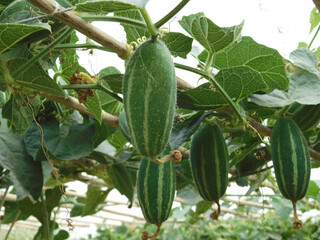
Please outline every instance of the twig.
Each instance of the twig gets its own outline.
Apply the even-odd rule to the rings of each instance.
[[[12,230],[14,225],[19,217],[21,213],[21,210],[18,210],[18,211],[9,229],[6,235],[5,240],[7,240]]]
[[[59,20],[63,23],[80,32],[91,39],[99,43],[103,46],[118,54],[119,58],[126,59],[130,56],[131,52],[124,43],[117,40],[107,34],[91,24],[72,12],[60,12],[64,10],[63,6],[58,5],[58,9],[55,1],[51,0],[29,0],[27,1],[34,5],[43,11],[50,14],[57,11],[60,13],[55,14],[54,17]]]
[[[75,174],[73,174],[73,179],[78,180],[82,182],[91,184],[103,187],[113,188],[113,186],[111,186],[104,181],[100,179],[97,179],[95,178],[82,175],[79,173]]]
[[[78,100],[70,96],[69,96],[66,98],[58,97],[47,93],[41,92],[38,94],[49,99],[57,102],[69,108],[71,108],[77,110],[82,113],[86,115],[93,116],[91,112],[85,107],[85,105],[79,103]],[[111,126],[115,127],[119,127],[119,124],[118,117],[115,116],[108,113],[104,111],[102,111],[102,122]]]

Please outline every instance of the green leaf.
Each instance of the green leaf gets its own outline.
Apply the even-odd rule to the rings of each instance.
[[[308,190],[307,195],[307,196],[311,197],[315,199],[317,199],[317,197],[320,191],[320,188],[315,181],[310,181]]]
[[[285,73],[285,65],[283,57],[279,54],[277,50],[273,49],[257,43],[250,37],[243,37],[239,43],[230,48],[223,52],[217,53],[214,63],[214,67],[220,69],[229,68],[239,66],[247,66],[251,68],[259,74],[262,78],[264,83],[268,85],[268,88],[264,90],[270,92],[276,88],[282,90],[286,90],[288,86],[288,80]],[[205,62],[208,55],[204,52],[198,56],[201,61]]]
[[[69,238],[69,234],[68,231],[64,230],[60,230],[54,237],[54,240],[65,240]]]
[[[127,142],[126,138],[123,135],[120,130],[119,128],[117,131],[108,138],[109,143],[117,149],[117,150],[122,148]]]
[[[33,161],[33,160],[28,154],[22,136],[12,134],[6,126],[6,122],[1,118],[0,139],[0,166],[10,171],[15,178],[15,186],[19,185],[26,195],[34,202],[39,198],[43,185],[43,177],[41,163]]]
[[[171,133],[169,141],[169,144],[172,150],[178,149],[178,147],[180,147],[182,143],[184,143],[186,139],[190,137],[195,131],[198,127],[203,119],[209,115],[201,113],[203,112],[199,112],[182,121],[178,121],[173,127]]]
[[[206,18],[202,12],[201,13],[193,14],[188,16],[184,16],[179,22],[182,27],[195,39],[210,53],[217,53],[222,50],[227,48],[237,42],[241,40],[241,33],[244,22],[238,25],[226,28],[222,28],[213,23],[210,19]]]
[[[182,159],[182,161],[174,166],[176,166],[176,189],[177,191],[182,189],[189,185],[189,184],[193,185],[194,184],[193,182],[191,170],[190,163],[189,159]]]
[[[19,206],[19,208],[22,212],[22,213],[35,216],[43,225],[44,221],[44,212],[43,203],[41,202],[32,203],[28,198],[26,198],[18,202]],[[45,203],[47,212],[47,216],[50,217],[52,211],[55,207],[59,205],[60,199],[62,195],[60,190],[59,187],[55,187],[57,188],[46,190],[45,195]]]
[[[113,92],[122,94],[122,90],[123,74],[116,68],[111,66],[103,69],[99,72],[99,78],[105,81]]]
[[[305,48],[298,48],[290,54],[290,58],[292,59],[294,64],[298,67],[297,72],[290,76],[290,80],[288,92],[284,92],[277,89],[270,93],[262,95],[258,94],[254,94],[249,98],[255,103],[263,106],[274,107],[281,107],[289,105],[295,102],[302,104],[311,105],[320,104],[320,72],[318,71],[317,64],[318,61],[316,56],[309,50]]]
[[[311,12],[310,17],[310,25],[311,23],[310,29],[310,33],[314,30],[315,26],[316,28],[320,22],[320,15],[316,7],[315,6]]]
[[[196,213],[195,211],[196,216],[198,216],[204,213],[210,209],[211,209],[212,203],[213,202],[206,201],[205,200],[198,202],[196,205]]]
[[[76,11],[83,12],[91,12],[97,14],[97,13],[102,14],[106,14],[112,12],[122,11],[124,10],[140,8],[144,10],[145,6],[149,0],[101,0],[99,1],[88,2],[77,4],[76,7]]]
[[[130,208],[132,205],[134,191],[133,188],[133,184],[131,180],[130,176],[124,164],[113,164],[109,166],[108,165],[107,170],[108,174],[110,177],[115,187],[121,194],[126,196],[128,199],[130,203]]]
[[[94,214],[101,210],[99,205],[104,203],[105,200],[107,196],[112,189],[109,189],[105,191],[101,190],[101,188],[95,185],[90,185],[92,184],[88,185],[88,189],[87,191],[85,204],[82,210],[81,215],[82,217],[85,216]]]
[[[32,122],[34,117],[37,115],[41,105],[40,97],[36,96],[35,98],[29,99],[24,95],[16,94],[18,95],[12,95],[8,101],[4,106],[2,112],[2,117],[8,119],[11,126],[11,130],[16,134],[23,134],[28,128]]]
[[[35,64],[31,66],[28,70],[24,72],[17,78],[16,82],[20,85],[27,88],[52,94],[61,97],[65,97],[65,93],[60,87],[42,68],[39,63],[35,63]],[[17,69],[28,61],[32,57],[26,45],[23,45],[12,49],[0,55],[0,60],[4,61],[9,70],[12,75]]]
[[[292,206],[291,202],[283,198],[276,198],[276,197],[272,199],[271,204],[274,207],[277,214],[278,215],[284,220],[282,221],[287,221],[288,218],[292,210]]]
[[[113,134],[117,129],[114,127],[110,126],[106,124],[100,124],[96,122],[93,124],[95,128],[95,133],[93,141],[94,141],[94,148],[98,147],[101,143]]]
[[[48,30],[47,28],[40,26],[25,25],[21,24],[5,23],[0,23],[0,53],[4,52],[5,51],[23,39],[34,33],[44,30]]]
[[[89,124],[79,124],[68,126],[65,125],[60,127],[59,122],[55,120],[50,120],[52,121],[42,124],[41,126],[43,130],[45,145],[48,149],[50,153],[59,159],[65,160],[69,160],[76,159],[89,155],[93,150],[94,127]],[[38,129],[35,123],[32,123],[25,136],[25,141],[29,154],[35,158],[37,155],[41,147],[42,138]]]
[[[13,222],[19,210],[18,204],[19,203],[15,202],[6,201],[4,204],[5,210],[4,215],[4,219],[0,222],[3,224],[8,224]],[[30,215],[21,212],[17,220],[26,220]]]
[[[144,36],[148,38],[150,37],[150,34],[147,29],[133,26],[127,24],[121,23],[122,27],[123,26],[126,33],[127,41],[127,43],[136,42],[138,39],[143,37]],[[143,21],[140,11],[133,9],[135,10],[130,10],[118,12],[117,12],[113,15],[118,16],[128,18],[136,20]]]
[[[236,102],[244,98],[257,91],[265,90],[267,86],[260,75],[250,67],[246,66],[237,67],[222,69],[215,77],[216,81],[220,84],[231,98]],[[212,83],[205,83],[194,89],[187,90],[178,94],[178,98],[177,101],[179,106],[186,109],[203,110],[214,109],[223,105],[227,105],[228,103],[222,94],[212,86]]]
[[[167,46],[171,53],[174,57],[178,57],[177,56],[185,59],[187,58],[187,54],[191,51],[193,39],[181,33],[177,32],[168,32],[163,38],[163,40]]]
[[[97,91],[94,90],[94,96],[89,96],[85,105],[89,110],[92,113],[93,117],[97,119],[100,124],[101,124],[102,118],[102,111],[99,99],[97,95]]]

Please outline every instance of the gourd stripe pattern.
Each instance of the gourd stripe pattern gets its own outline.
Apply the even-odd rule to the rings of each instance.
[[[278,185],[280,191],[285,198],[295,201],[302,199],[305,195],[308,189],[308,185],[310,180],[310,173],[311,169],[310,162],[310,157],[306,140],[296,123],[290,117],[280,117],[277,121],[273,131],[271,142],[273,164]]]
[[[170,52],[162,41],[158,40],[153,43],[148,41],[140,45],[128,62],[124,78],[123,90],[124,106],[127,122],[133,145],[142,156],[153,158],[160,154],[164,149],[168,142],[173,123],[176,99],[176,84],[175,69]]]
[[[306,105],[300,108],[296,111],[294,117],[293,115],[293,120],[295,121],[302,131],[305,131],[315,126],[320,120],[320,104],[316,105]]]
[[[191,149],[190,153],[191,167],[194,180],[198,190],[202,198],[208,201],[218,201],[220,197],[222,197],[226,190],[228,182],[228,171],[229,167],[228,162],[228,154],[225,141],[221,131],[218,125],[203,124],[197,131],[192,138],[191,143]]]
[[[174,197],[175,189],[175,174],[174,163],[170,161],[163,164],[159,164],[149,160],[146,158],[142,158],[140,166],[138,173],[137,183],[137,187],[138,199],[144,216],[147,222],[154,224],[159,225],[163,222],[169,217]]]

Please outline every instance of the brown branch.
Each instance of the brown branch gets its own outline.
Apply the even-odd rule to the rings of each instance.
[[[113,188],[113,186],[111,186],[104,181],[100,179],[97,179],[95,178],[82,175],[79,173],[77,174],[73,174],[72,177],[73,179],[78,180],[82,182],[91,184],[103,187]]]
[[[69,108],[71,108],[77,110],[82,113],[86,115],[93,116],[91,112],[82,104],[81,105],[77,99],[70,96],[69,96],[66,98],[58,97],[47,93],[41,92],[38,94],[49,99],[57,102]],[[106,111],[102,111],[102,122],[111,126],[115,127],[119,127],[118,117],[105,112]]]
[[[72,12],[63,12],[54,14],[54,17],[63,23],[80,32],[86,36],[100,44],[113,52],[117,53],[120,58],[126,59],[130,56],[130,52],[125,44],[115,39],[99,29]],[[66,9],[59,5],[57,10],[56,8],[56,1],[50,0],[27,0],[29,2],[48,14],[55,12],[56,10],[61,11]]]
[[[313,0],[313,1],[319,12],[320,12],[320,0]]]

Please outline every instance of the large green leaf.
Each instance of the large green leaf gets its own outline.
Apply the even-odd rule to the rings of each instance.
[[[105,81],[110,89],[114,92],[117,93],[121,93],[122,95],[122,88],[123,78],[123,74],[116,68],[111,66],[101,70],[98,75],[99,75],[99,78]]]
[[[137,39],[141,38],[144,36],[148,38],[149,36],[150,38],[150,34],[146,28],[141,28],[122,23],[121,25],[123,26],[126,33],[127,41],[127,43],[136,42],[137,42]],[[113,15],[118,16],[128,18],[136,20],[143,21],[143,19],[140,12],[138,10],[134,9],[133,10],[129,10],[117,12]]]
[[[89,96],[85,105],[96,119],[97,119],[100,124],[101,124],[102,118],[102,110],[99,99],[97,95],[97,91],[94,90],[94,96]]]
[[[130,176],[124,164],[113,164],[109,166],[108,165],[107,171],[115,187],[121,194],[126,196],[128,199],[130,203],[130,207],[131,207],[133,199],[134,190],[133,189],[133,184],[131,180]]]
[[[290,58],[292,59],[294,64],[298,67],[297,72],[290,76],[290,80],[288,92],[284,92],[277,89],[270,93],[262,95],[258,94],[254,94],[249,98],[255,103],[263,106],[274,107],[281,107],[289,105],[294,102],[297,102],[301,104],[311,105],[320,104],[320,72],[318,71],[317,64],[318,61],[316,56],[309,50],[305,48],[299,48],[290,54]]]
[[[215,77],[216,81],[220,84],[231,98],[236,102],[244,98],[257,91],[261,91],[266,89],[267,87],[260,74],[259,74],[251,68],[247,66],[240,66],[238,67],[228,68],[220,70],[218,74]],[[177,101],[179,106],[185,108],[189,109],[202,110],[214,109],[223,105],[227,105],[228,103],[224,97],[212,84],[208,82],[203,84],[196,88],[184,91],[185,92],[178,93],[178,97]]]
[[[172,150],[178,149],[178,147],[180,147],[182,143],[184,143],[186,139],[190,137],[198,127],[203,119],[209,115],[207,114],[203,114],[203,112],[199,112],[187,118],[182,120],[175,123],[172,129],[169,141],[169,144]]]
[[[33,120],[33,119],[37,114],[40,108],[41,104],[40,98],[39,96],[33,97],[35,98],[29,99],[23,95],[18,94],[16,95],[11,95],[9,100],[4,106],[2,112],[2,117],[8,119],[11,126],[11,130],[16,134],[21,134],[25,132],[28,128]]]
[[[1,118],[0,139],[0,166],[10,171],[14,177],[15,181],[14,182],[15,186],[19,185],[19,186],[30,199],[33,203],[39,198],[42,188],[43,184],[43,180],[42,167],[40,162],[35,162],[28,154],[22,136],[12,134],[6,126],[6,121]]]
[[[163,37],[163,41],[165,42],[171,53],[174,57],[177,57],[178,56],[186,59],[187,55],[191,50],[192,49],[192,45],[193,39],[181,33],[177,32],[169,32]]]
[[[44,27],[40,26],[25,25],[21,24],[5,23],[0,23],[0,53],[4,52],[5,51],[14,45],[18,42],[32,34],[40,31],[47,30],[49,30]]]
[[[27,198],[24,199],[18,202],[19,206],[19,208],[23,214],[33,215],[34,216],[43,224],[45,220],[44,217],[44,212],[45,210],[42,202],[39,202],[33,203]],[[60,199],[62,195],[60,190],[59,187],[55,187],[57,188],[46,190],[44,203],[46,206],[47,215],[49,221],[49,218],[53,209],[54,208],[59,205]]]
[[[124,10],[140,8],[144,10],[145,6],[149,0],[99,0],[101,1],[96,1],[81,3],[76,5],[76,11],[96,13],[105,14],[112,12],[122,11]]]
[[[214,63],[214,67],[220,69],[229,68],[239,66],[247,66],[251,68],[257,72],[261,76],[263,81],[268,85],[268,89],[264,90],[270,92],[276,88],[282,90],[286,90],[288,86],[288,80],[285,74],[285,65],[283,57],[279,54],[277,50],[273,49],[257,43],[250,37],[243,37],[239,43],[224,51],[217,54]],[[203,52],[197,57],[204,63],[207,57],[207,52]]]
[[[98,186],[94,185],[88,185],[88,189],[86,195],[86,199],[85,204],[82,209],[81,214],[82,217],[85,216],[94,214],[101,210],[101,204],[103,204],[107,196],[112,189],[109,189],[105,191],[101,190],[102,189]]]
[[[241,33],[244,22],[238,25],[230,27],[222,28],[213,23],[211,20],[205,17],[204,13],[200,12],[201,13],[193,14],[188,16],[184,16],[179,22],[182,27],[195,39],[210,53],[217,53],[222,50],[228,47],[237,42],[241,40]]]
[[[59,126],[59,122],[55,120],[50,120],[52,121],[42,124],[41,126],[43,130],[45,145],[51,154],[55,156],[56,158],[64,160],[68,160],[77,159],[89,155],[93,150],[94,143],[93,141],[95,129],[91,124],[79,124],[68,126]],[[27,148],[29,154],[35,158],[41,148],[42,138],[40,134],[39,130],[35,123],[32,123],[25,136],[25,141]]]
[[[50,25],[48,23],[48,18],[37,18],[44,14],[45,14],[32,4],[25,0],[20,0],[12,1],[12,3],[8,4],[9,1],[4,2],[3,0],[0,2],[9,5],[4,9],[0,15],[0,53],[4,51],[4,46],[6,49],[23,39],[27,41],[37,41],[49,36],[49,34],[56,31],[64,25],[62,23],[53,17],[49,17]],[[66,0],[57,0],[58,3],[64,7],[69,7],[72,5]],[[28,21],[24,20],[28,19]]]
[[[19,85],[38,91],[49,93],[60,97],[64,97],[65,95],[64,91],[60,87],[42,68],[39,63],[35,63],[27,70],[22,73],[18,77],[16,81]],[[26,44],[19,46],[8,51],[0,55],[0,59],[4,62],[9,69],[10,73],[12,74],[20,67],[28,61],[32,56],[28,50]]]

